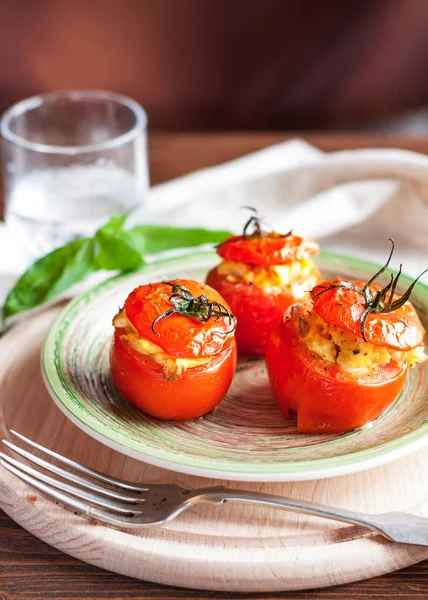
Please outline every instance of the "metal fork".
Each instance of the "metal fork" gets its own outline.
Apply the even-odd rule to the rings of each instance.
[[[0,464],[19,478],[49,498],[86,517],[124,528],[138,528],[158,526],[171,520],[185,510],[202,502],[221,504],[231,501],[249,503],[350,523],[370,529],[395,542],[428,546],[428,518],[405,513],[366,514],[338,508],[256,492],[233,489],[220,486],[189,490],[174,484],[155,484],[143,485],[115,478],[88,468],[34,442],[13,430],[11,434],[26,444],[74,471],[66,470],[39,457],[7,440],[3,440],[4,445],[34,465],[41,467],[43,472],[0,451]]]

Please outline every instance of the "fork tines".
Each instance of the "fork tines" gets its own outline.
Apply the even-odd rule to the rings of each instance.
[[[34,449],[75,471],[66,470],[41,458],[9,441],[4,439],[3,444],[30,463],[44,469],[45,473],[0,451],[0,462],[6,469],[31,486],[52,499],[79,513],[116,525],[131,524],[133,519],[142,515],[145,500],[144,493],[149,489],[143,486],[112,477],[91,469],[54,452],[30,440],[21,434],[12,430],[11,434]],[[52,473],[59,478],[52,477]]]

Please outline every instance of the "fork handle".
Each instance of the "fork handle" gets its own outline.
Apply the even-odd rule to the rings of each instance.
[[[219,504],[227,502],[240,502],[258,504],[256,505],[286,510],[293,512],[344,522],[361,526],[374,530],[383,535],[387,535],[382,526],[376,522],[376,516],[372,515],[305,501],[297,500],[264,493],[219,487],[202,490],[195,490],[190,498],[191,502],[209,502]]]

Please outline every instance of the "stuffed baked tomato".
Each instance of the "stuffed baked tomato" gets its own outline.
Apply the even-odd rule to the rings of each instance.
[[[171,281],[144,285],[133,290],[126,300],[124,307],[113,319],[115,329],[110,354],[110,361],[112,378],[120,394],[133,405],[152,416],[164,419],[184,420],[199,417],[211,411],[224,397],[232,381],[236,366],[237,351],[234,333],[235,319],[221,296],[207,285],[189,280],[175,280]]]
[[[275,322],[290,305],[307,297],[309,292],[322,278],[311,257],[319,251],[318,245],[314,242],[289,233],[282,235],[272,231],[263,231],[259,216],[252,216],[244,227],[243,235],[231,237],[218,246],[217,252],[223,261],[209,272],[205,281],[224,297],[237,319],[236,335],[239,353],[249,356],[261,356],[265,354],[269,336]],[[252,231],[248,234],[249,227],[253,227]]]
[[[389,265],[389,261],[369,282],[334,280],[324,282],[312,289],[310,301],[293,305],[277,323],[270,338],[266,356],[267,369],[276,400],[285,417],[297,412],[298,431],[303,433],[326,432],[347,432],[379,417],[398,395],[403,386],[408,368],[426,359],[423,343],[424,330],[414,308],[408,300],[414,284],[400,297],[394,294],[401,270],[383,290],[373,282]]]

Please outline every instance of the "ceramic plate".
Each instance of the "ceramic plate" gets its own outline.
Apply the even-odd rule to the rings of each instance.
[[[223,479],[253,481],[287,481],[322,478],[350,473],[385,463],[416,450],[428,441],[428,362],[411,370],[401,394],[383,416],[362,428],[347,434],[305,435],[297,433],[296,420],[284,421],[271,394],[263,361],[247,361],[240,364],[230,391],[220,405],[211,413],[200,419],[184,422],[165,422],[148,417],[122,400],[116,392],[110,376],[108,355],[113,331],[111,320],[131,290],[142,283],[179,277],[203,280],[206,273],[218,260],[215,254],[205,252],[153,263],[140,271],[118,277],[103,283],[71,302],[59,316],[50,331],[43,351],[42,364],[46,384],[55,402],[76,425],[101,442],[129,456],[160,467],[191,474]],[[378,268],[375,264],[322,252],[317,261],[326,278],[338,275],[367,280]],[[428,287],[419,284],[411,296],[424,324],[428,330]],[[407,287],[409,280],[402,276],[401,285]]]

